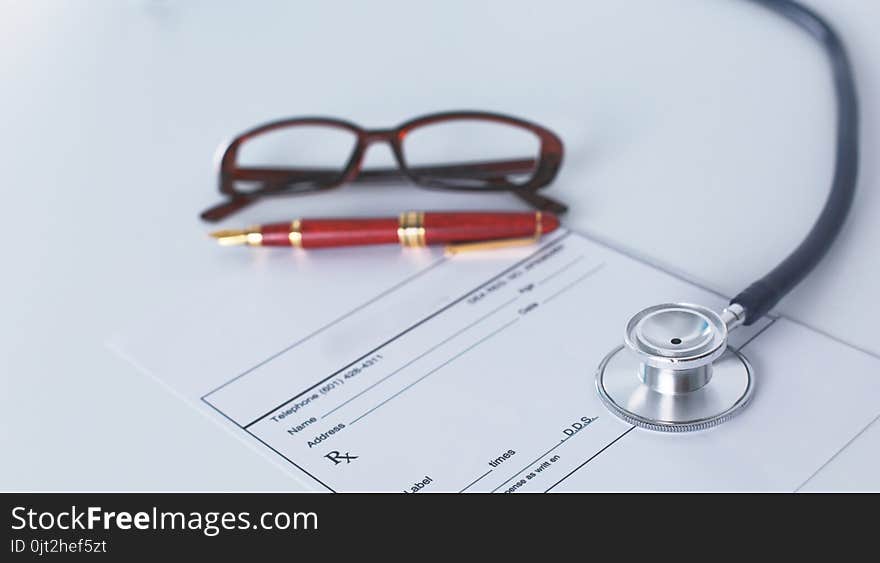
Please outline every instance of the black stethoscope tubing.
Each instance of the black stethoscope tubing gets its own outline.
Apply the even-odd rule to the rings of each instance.
[[[829,57],[836,96],[837,125],[835,166],[831,188],[826,201],[816,221],[800,245],[771,271],[734,297],[730,303],[742,306],[745,310],[744,324],[748,325],[756,321],[769,311],[816,266],[828,251],[841,229],[853,202],[857,180],[859,153],[859,122],[858,103],[854,76],[846,49],[840,37],[827,21],[809,8],[791,0],[749,0],[775,12],[795,23],[818,41]]]

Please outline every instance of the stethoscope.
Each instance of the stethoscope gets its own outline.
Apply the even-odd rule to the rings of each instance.
[[[730,331],[757,322],[813,269],[827,252],[842,227],[853,200],[858,166],[858,110],[854,79],[846,50],[839,36],[821,16],[792,0],[750,0],[768,8],[794,22],[819,41],[830,58],[837,104],[836,162],[831,190],[819,217],[801,244],[773,270],[738,294],[721,313],[699,305],[684,303],[667,303],[649,307],[635,314],[625,326],[623,345],[612,350],[601,362],[596,374],[598,396],[610,411],[630,424],[656,431],[683,432],[707,429],[729,420],[749,404],[755,389],[754,369],[742,353],[728,345]]]

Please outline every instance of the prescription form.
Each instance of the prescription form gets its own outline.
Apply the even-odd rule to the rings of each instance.
[[[478,492],[506,493],[597,490],[798,490],[880,414],[880,360],[785,318],[769,318],[731,333],[731,343],[747,356],[755,369],[756,389],[752,404],[733,420],[709,431],[686,434],[661,434],[632,427],[606,411],[595,394],[595,369],[607,352],[621,343],[626,319],[647,305],[673,301],[700,303],[721,310],[726,298],[581,234],[560,230],[531,248],[449,256],[433,251],[418,271],[347,312],[270,351],[260,348],[259,332],[283,330],[284,295],[243,308],[252,319],[265,315],[266,324],[246,326],[251,337],[210,348],[204,335],[216,322],[209,312],[222,309],[220,292],[171,303],[179,322],[169,323],[164,312],[111,339],[108,346],[243,439],[256,444],[306,486],[317,491]]]

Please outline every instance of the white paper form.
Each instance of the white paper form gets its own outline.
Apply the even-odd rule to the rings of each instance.
[[[138,344],[158,333],[149,327],[116,341],[113,348],[222,420],[229,429],[266,447],[310,487],[327,491],[389,491],[540,492],[552,490],[696,489],[796,490],[880,413],[880,360],[780,318],[734,332],[732,341],[753,361],[757,380],[755,402],[734,420],[714,430],[686,435],[664,435],[633,428],[607,413],[595,394],[594,373],[601,358],[621,341],[625,320],[646,305],[670,301],[698,302],[720,310],[726,299],[575,233],[559,232],[536,248],[483,255],[440,256],[417,275],[401,281],[384,294],[277,353],[251,359],[254,367],[237,374],[175,372],[174,359]],[[195,333],[167,334],[182,350]]]

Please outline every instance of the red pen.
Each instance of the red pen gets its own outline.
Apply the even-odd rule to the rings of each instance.
[[[500,212],[496,213],[474,212],[448,212],[444,213],[406,212],[395,218],[335,218],[299,219],[289,222],[260,225],[241,230],[223,230],[210,233],[221,245],[290,246],[305,248],[317,248],[398,243],[406,247],[422,247],[427,245],[446,244],[449,251],[456,252],[530,244],[559,227],[559,220],[551,212],[532,212]]]

